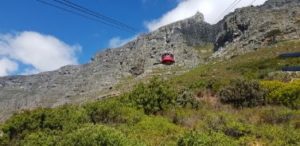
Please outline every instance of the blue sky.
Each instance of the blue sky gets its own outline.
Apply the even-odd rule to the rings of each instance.
[[[135,35],[135,34],[113,28],[94,21],[89,20],[82,17],[41,4],[34,0],[2,0],[0,7],[0,33],[8,33],[26,31],[35,31],[44,34],[50,34],[60,39],[69,44],[80,44],[82,47],[82,51],[79,55],[79,63],[86,63],[99,49],[108,47],[109,40],[114,37],[126,38]],[[112,17],[133,27],[139,32],[143,32],[147,31],[144,25],[144,21],[151,20],[157,18],[162,14],[176,6],[175,0],[123,0],[73,0],[77,3],[106,15]]]
[[[152,31],[163,25],[171,23],[191,16],[200,10],[206,17],[208,22],[213,23],[217,22],[216,17],[221,14],[221,10],[226,8],[235,0],[223,0],[221,4],[219,0],[69,0],[71,1],[127,24],[135,28],[137,32],[135,33],[119,30],[91,20],[42,4],[34,0],[1,0],[0,11],[0,76],[19,74],[29,74],[52,70],[68,64],[80,64],[87,63],[95,53],[109,47],[114,47],[124,43],[140,33]],[[254,0],[244,0],[244,3],[240,3],[233,7],[231,11],[235,8],[249,5]],[[258,0],[254,2],[259,5],[266,0]]]

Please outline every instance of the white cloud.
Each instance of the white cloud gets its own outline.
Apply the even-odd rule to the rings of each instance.
[[[0,35],[0,57],[3,56],[7,58],[11,58],[23,64],[34,67],[32,68],[25,68],[25,74],[30,73],[36,73],[46,71],[54,70],[66,65],[73,64],[77,64],[76,52],[81,50],[80,46],[74,45],[76,46],[71,46],[61,41],[53,36],[48,35],[44,35],[37,32],[26,31],[20,33],[14,34],[10,34]],[[2,68],[2,65],[0,65],[0,68]]]
[[[0,76],[5,76],[9,75],[9,74],[14,72],[17,71],[18,67],[18,64],[15,62],[7,58],[1,58],[0,61]]]
[[[230,10],[223,14],[222,13],[236,0],[185,0],[181,0],[181,1],[177,6],[177,7],[168,12],[158,19],[146,22],[146,25],[150,32],[151,31],[155,30],[162,26],[193,16],[198,11],[204,14],[205,20],[207,22],[212,24],[216,23],[220,20],[226,15],[230,12],[237,8],[248,6],[253,2],[253,5],[258,5],[262,4],[267,0],[256,0],[255,3],[253,0],[244,0]]]
[[[122,39],[119,37],[115,37],[109,40],[109,42],[108,47],[111,48],[115,48],[120,47],[133,40],[137,38],[137,35],[134,36],[129,38]]]

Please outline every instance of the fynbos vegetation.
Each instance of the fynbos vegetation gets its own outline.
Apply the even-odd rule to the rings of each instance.
[[[0,145],[102,145],[219,145],[300,145],[299,98],[299,81],[292,78],[298,78],[297,74],[283,76],[272,73],[283,63],[295,63],[299,60],[291,59],[281,60],[273,54],[264,53],[264,57],[259,57],[266,49],[261,50],[231,59],[229,65],[227,61],[202,66],[180,76],[164,80],[157,77],[146,82],[138,84],[129,92],[119,96],[80,105],[67,105],[53,109],[38,109],[31,111],[24,111],[13,116],[0,126],[1,130],[0,137]],[[255,62],[261,62],[266,57],[274,63],[265,63],[264,67],[257,71]],[[286,46],[299,44],[292,42],[285,42],[281,47],[273,49],[277,51],[284,51]],[[264,72],[265,76],[258,76],[259,72]]]
[[[300,64],[299,58],[291,58],[281,59],[277,56],[282,53],[299,51],[300,45],[300,40],[286,40],[290,38],[299,39],[299,0],[268,0],[265,5],[240,9],[227,16],[219,23],[211,25],[203,21],[203,17],[200,13],[189,19],[165,26],[158,30],[142,36],[118,49],[110,49],[97,55],[92,62],[85,65],[64,67],[56,71],[30,76],[21,76],[0,78],[0,105],[2,110],[0,114],[8,115],[20,108],[33,108],[41,104],[40,108],[17,112],[4,122],[0,124],[0,146],[37,146],[41,145],[50,146],[79,146],[83,145],[118,146],[170,145],[187,146],[207,145],[226,146],[245,145],[300,146],[300,74],[281,72],[282,67]],[[174,48],[176,62],[171,66],[167,66],[157,63],[157,57],[160,58],[160,52]],[[71,103],[53,108],[41,108],[67,103]],[[108,96],[102,96],[108,93],[118,93]],[[216,52],[211,56],[213,48]],[[121,78],[126,78],[123,83]],[[164,46],[169,48],[160,48]]]

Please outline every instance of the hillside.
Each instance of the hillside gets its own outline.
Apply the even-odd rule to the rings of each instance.
[[[230,146],[248,145],[300,146],[300,72],[285,72],[281,71],[283,67],[300,65],[300,58],[284,58],[278,57],[281,53],[294,52],[300,52],[300,0],[268,0],[264,5],[256,7],[249,7],[238,9],[213,26],[205,22],[202,14],[198,13],[190,18],[164,26],[155,31],[140,36],[136,39],[119,48],[111,48],[97,54],[87,64],[75,66],[65,66],[58,70],[27,76],[12,76],[0,78],[0,146],[14,145],[31,146],[45,145],[53,146],[60,145],[94,145],[149,146],[166,145],[191,146],[205,145]],[[169,66],[159,64],[160,57],[164,51],[171,51],[175,54],[176,63]]]
[[[113,97],[98,101],[90,102],[80,105],[69,104],[52,109],[48,108],[41,108],[31,111],[24,111],[11,117],[10,119],[0,126],[0,145],[121,145],[177,145],[181,146],[188,145],[288,145],[300,145],[300,84],[300,73],[286,73],[279,71],[283,66],[300,64],[300,58],[281,59],[277,56],[284,52],[299,52],[300,40],[291,40],[274,44],[265,48],[260,48],[256,51],[237,56],[227,60],[211,60],[207,64],[198,66],[190,71],[178,76],[169,77],[166,81],[157,77],[134,87],[132,91]]]
[[[156,69],[165,68],[165,66],[158,64],[160,59],[161,54],[165,51],[172,51],[176,56],[177,64],[168,68],[182,68],[183,71],[194,67],[204,60],[194,48],[194,46],[206,44],[212,41],[212,37],[205,36],[206,32],[211,32],[211,26],[203,21],[202,13],[192,17],[192,18],[163,27],[156,31],[140,36],[135,40],[119,48],[108,49],[95,55],[91,62],[83,65],[63,67],[57,71],[47,72],[29,76],[15,76],[0,78],[0,115],[9,115],[16,110],[25,109],[29,109],[41,106],[44,107],[53,107],[67,103],[80,103],[92,99],[102,98],[102,96],[115,92],[113,86],[123,79],[132,77],[134,78],[138,77],[142,78],[150,74]],[[190,32],[203,34],[202,38],[190,40],[188,46],[186,37],[192,38]]]

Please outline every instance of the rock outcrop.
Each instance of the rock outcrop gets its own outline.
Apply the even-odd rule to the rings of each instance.
[[[221,21],[216,25],[221,30],[216,39],[215,46],[215,51],[219,51],[213,55],[217,57],[229,58],[232,56],[245,53],[251,51],[255,50],[260,47],[267,46],[275,43],[279,41],[295,39],[300,39],[300,0],[268,0],[264,5],[257,7],[249,7],[238,9],[235,12],[228,15]]]
[[[36,75],[24,76],[13,76],[0,78],[0,120],[4,119],[13,112],[23,109],[29,109],[39,107],[53,107],[67,103],[80,103],[90,99],[100,98],[112,91],[114,86],[121,80],[128,77],[141,78],[151,74],[155,69],[165,69],[180,68],[186,71],[206,61],[204,59],[195,48],[201,46],[214,43],[216,51],[212,57],[229,58],[234,55],[252,51],[262,46],[266,46],[281,40],[300,38],[300,0],[269,0],[264,5],[257,7],[248,7],[239,9],[228,15],[221,21],[215,25],[211,25],[203,21],[203,16],[200,12],[188,19],[181,21],[162,27],[155,31],[148,34],[141,35],[134,40],[121,47],[112,49],[108,49],[95,55],[91,62],[83,65],[73,66],[66,66],[54,71],[41,73]],[[171,66],[165,66],[159,63],[161,54],[167,51],[174,52],[176,63]]]

